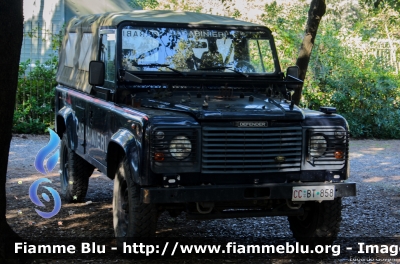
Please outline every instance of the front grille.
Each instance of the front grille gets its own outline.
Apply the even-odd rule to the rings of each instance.
[[[203,127],[202,136],[202,173],[262,173],[285,172],[300,171],[301,162],[302,140],[302,131],[301,127],[275,128],[239,128],[233,127],[229,128],[225,127]]]

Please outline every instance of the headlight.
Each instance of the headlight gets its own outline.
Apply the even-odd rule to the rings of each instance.
[[[340,139],[344,139],[346,135],[346,131],[343,129],[339,129],[334,132],[335,138]]]
[[[309,146],[309,152],[312,157],[318,157],[322,156],[325,152],[327,148],[327,142],[324,136],[320,135],[314,135],[310,137]]]
[[[186,158],[190,155],[192,149],[192,145],[188,137],[184,136],[175,136],[171,141],[169,147],[169,151],[170,153],[175,159],[182,160]]]
[[[162,131],[156,131],[155,135],[156,139],[160,140],[164,139],[164,136],[166,134]]]

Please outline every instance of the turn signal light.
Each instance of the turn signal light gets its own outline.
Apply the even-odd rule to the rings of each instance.
[[[343,159],[344,157],[344,152],[342,151],[335,151],[334,155],[336,159]]]
[[[160,163],[160,161],[164,161],[165,158],[164,153],[155,153],[154,158],[155,161],[159,161]]]

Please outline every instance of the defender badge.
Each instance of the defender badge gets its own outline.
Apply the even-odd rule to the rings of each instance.
[[[279,163],[281,163],[285,162],[286,158],[283,156],[277,156],[276,158],[275,156],[275,161]]]
[[[268,127],[268,122],[264,121],[257,122],[253,121],[237,121],[239,122],[235,122],[235,125],[239,127]]]

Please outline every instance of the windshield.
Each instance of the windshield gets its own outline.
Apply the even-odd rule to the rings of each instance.
[[[248,73],[266,73],[275,72],[275,67],[269,39],[267,34],[263,32],[248,32],[236,30],[217,30],[179,28],[140,27],[126,26],[122,28],[122,68],[129,71],[169,71],[192,72],[216,71],[234,74],[235,72]]]

